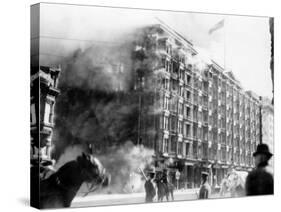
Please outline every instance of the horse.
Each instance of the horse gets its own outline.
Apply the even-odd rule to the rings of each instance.
[[[248,174],[247,172],[237,171],[233,172],[232,172],[228,178],[229,182],[229,189],[231,197],[240,197],[245,195],[245,184],[246,178]]]
[[[223,179],[221,184],[220,195],[223,196],[227,195],[228,191],[229,192],[231,197],[237,197],[244,196],[245,194],[245,181],[248,173],[247,172],[239,171],[231,171],[233,172],[229,173],[227,177]]]
[[[72,201],[76,195],[79,189],[83,183],[91,183],[91,190],[94,186],[96,188],[101,187],[108,186],[110,178],[105,172],[105,170],[99,160],[90,155],[83,153],[79,156],[75,160],[68,162],[62,166],[59,170],[46,179],[45,179],[40,182],[40,199],[39,208],[57,208],[70,207]]]
[[[165,196],[166,198],[166,200],[169,201],[169,197],[171,196],[172,201],[174,200],[174,196],[173,194],[174,190],[174,186],[170,183],[166,184],[161,180],[155,180],[157,189],[157,192],[158,202],[162,202]]]

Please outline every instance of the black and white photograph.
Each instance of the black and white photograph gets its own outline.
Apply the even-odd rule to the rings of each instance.
[[[183,11],[144,9],[51,3],[38,3],[30,6],[30,64],[30,206],[40,209],[138,204],[148,204],[195,200],[218,199],[223,202],[227,198],[233,198],[264,195],[274,195],[274,100],[274,18],[269,16],[250,16],[243,14],[223,14]]]

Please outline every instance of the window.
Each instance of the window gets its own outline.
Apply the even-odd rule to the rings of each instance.
[[[213,142],[217,143],[217,134],[214,130],[213,133]]]
[[[218,153],[217,146],[215,145],[213,146],[212,147],[212,156],[213,160],[217,160],[218,159],[217,154]]]
[[[218,158],[215,158],[219,161],[221,161],[221,150],[217,149],[217,156],[216,157]]]
[[[178,84],[177,80],[173,79],[171,79],[172,89],[174,92],[178,92],[179,87]]]
[[[189,124],[185,123],[185,126],[184,131],[185,129],[184,136],[187,137],[191,137],[191,126]]]
[[[53,107],[54,103],[53,102],[50,104],[50,108],[49,119],[49,123],[53,123],[53,118],[54,114]]]
[[[178,121],[178,129],[179,129],[178,133],[181,134],[183,133],[183,125],[182,121]]]
[[[191,101],[191,92],[187,90],[185,92],[185,98],[188,100],[186,101]]]
[[[173,62],[173,72],[174,74],[178,74],[179,69],[179,65],[174,61]]]
[[[167,60],[165,59],[167,58],[162,58],[162,67],[164,67],[166,71],[166,72],[170,72],[171,68],[171,63]]]
[[[212,132],[210,130],[208,133],[208,139],[211,143],[212,141]]]
[[[184,97],[184,90],[182,86],[180,86],[179,89],[179,95],[182,97]]]
[[[164,153],[168,153],[168,138],[164,138],[163,141],[163,151]]]
[[[203,97],[201,96],[199,96],[199,103],[198,104],[202,106],[203,104]]]
[[[207,93],[208,91],[208,82],[204,81],[203,85],[204,91],[205,92]]]
[[[164,56],[161,60],[161,67],[166,68],[167,63],[166,62],[166,58]]]
[[[204,107],[208,107],[208,97],[207,96],[203,96],[203,105]]]
[[[194,104],[198,104],[198,93],[194,93],[193,98],[193,102]]]
[[[185,83],[190,86],[191,86],[191,76],[187,74],[185,74]]]
[[[171,54],[172,52],[172,50],[171,45],[166,45],[166,53]]]
[[[203,85],[202,81],[198,80],[197,82],[198,84],[198,88],[199,90],[203,90],[202,87],[203,89]]]
[[[229,151],[227,153],[228,157],[227,160],[228,162],[232,162],[232,153],[230,148]]]
[[[164,116],[164,128],[165,130],[169,130],[169,118],[166,116]]]
[[[48,103],[45,104],[44,119],[45,124],[46,123],[51,123],[49,122],[50,118],[51,108],[51,105]]]
[[[193,155],[196,159],[198,157],[197,152],[198,154],[198,146],[197,142],[193,142]]]
[[[193,85],[196,90],[198,90],[199,86],[198,85],[198,79],[194,78],[193,83],[195,84]]]
[[[183,150],[182,145],[183,147],[183,142],[178,142],[178,155],[183,155]]]
[[[192,118],[191,117],[191,111],[190,107],[186,106],[185,108],[186,108],[185,112],[187,113],[185,114],[188,119]]]
[[[202,112],[203,111],[198,111],[198,121],[201,122],[202,122],[203,117]]]
[[[207,127],[203,127],[203,137],[204,141],[207,141],[208,139],[208,128]]]
[[[171,138],[171,152],[176,152],[177,140],[176,136],[174,135],[172,135]]]
[[[203,111],[203,122],[207,123],[208,121],[208,112],[207,111]]]
[[[198,139],[202,140],[203,138],[203,130],[200,126],[198,129]]]
[[[171,111],[176,112],[177,112],[177,98],[175,97],[173,97],[170,102],[172,104],[170,105],[171,107],[170,106]]]
[[[185,143],[185,150],[186,156],[190,156],[191,155],[190,148],[190,143]]]
[[[163,89],[169,90],[169,79],[163,78],[162,81],[162,85]]]
[[[198,158],[202,158],[202,145],[200,144],[199,143],[198,148],[197,154]]]
[[[194,139],[197,139],[197,126],[195,125],[193,125],[193,135]]]
[[[164,98],[164,109],[168,110],[169,108],[169,99],[166,95]]]
[[[207,159],[208,157],[208,143],[205,142],[201,144],[203,144],[203,155],[202,155],[204,159]]]
[[[183,115],[183,103],[179,102],[179,109],[178,113],[182,115]]]
[[[183,80],[184,80],[184,72],[181,68],[180,70],[180,79]]]
[[[177,120],[176,116],[172,116],[170,117],[171,119],[171,131],[172,131],[176,132],[177,130]]]
[[[222,148],[222,161],[226,161],[226,148],[224,148],[226,147]]]
[[[196,110],[194,106],[193,115],[193,119],[196,123],[198,120],[198,113],[197,108]]]
[[[30,124],[36,124],[36,117],[35,104],[32,104],[31,107],[30,112],[31,112],[30,116],[31,115],[30,119],[31,118],[30,122],[32,123]]]

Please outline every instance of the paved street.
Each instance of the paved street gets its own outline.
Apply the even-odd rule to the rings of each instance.
[[[107,194],[95,195],[91,195],[84,197],[77,197],[73,200],[71,208],[72,207],[95,206],[110,205],[129,204],[140,203],[144,203],[145,195],[144,193],[133,193],[128,194]],[[174,195],[175,199],[175,201],[188,200],[192,200],[197,199],[197,195],[198,189],[191,189],[189,190],[179,191],[175,191]],[[216,195],[211,195],[210,199],[211,198],[216,198],[218,197],[217,193]]]

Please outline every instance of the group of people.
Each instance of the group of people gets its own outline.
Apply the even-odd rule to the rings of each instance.
[[[153,200],[156,195],[156,187],[158,187],[154,185],[158,183],[156,182],[162,182],[165,187],[166,192],[167,192],[169,185],[168,178],[168,174],[167,169],[165,169],[159,174],[161,174],[159,178],[159,176],[156,176],[156,174],[154,171],[150,171],[147,176],[145,184],[144,184],[146,196],[145,199],[146,202],[153,202]]]
[[[274,190],[274,181],[273,176],[268,165],[268,162],[271,158],[273,154],[269,150],[268,146],[265,144],[259,144],[256,151],[253,155],[255,163],[255,169],[248,174],[244,187],[244,191],[241,185],[237,185],[236,189],[239,190],[240,196],[243,192],[246,196],[257,195],[266,195],[273,194]],[[199,199],[208,199],[211,192],[211,187],[208,182],[208,172],[202,172],[202,182],[199,191]],[[227,187],[227,181],[223,179],[222,183],[222,187]]]
[[[271,158],[273,154],[269,150],[268,146],[265,144],[259,144],[256,151],[253,154],[254,159],[255,163],[255,167],[253,171],[252,171],[247,175],[246,180],[243,186],[239,185],[236,188],[240,194],[247,195],[247,196],[254,195],[264,195],[273,194],[274,190],[274,181],[273,176],[269,169],[268,162]],[[156,195],[156,188],[155,184],[157,180],[163,182],[168,188],[168,179],[167,170],[165,169],[161,174],[159,179],[156,179],[155,172],[149,172],[144,186],[146,194],[145,201],[148,202],[153,202],[153,200]],[[201,174],[202,180],[198,196],[199,199],[206,199],[210,197],[211,191],[211,187],[208,181],[209,176],[208,172],[202,172]],[[227,184],[227,180],[222,180],[222,187]]]

